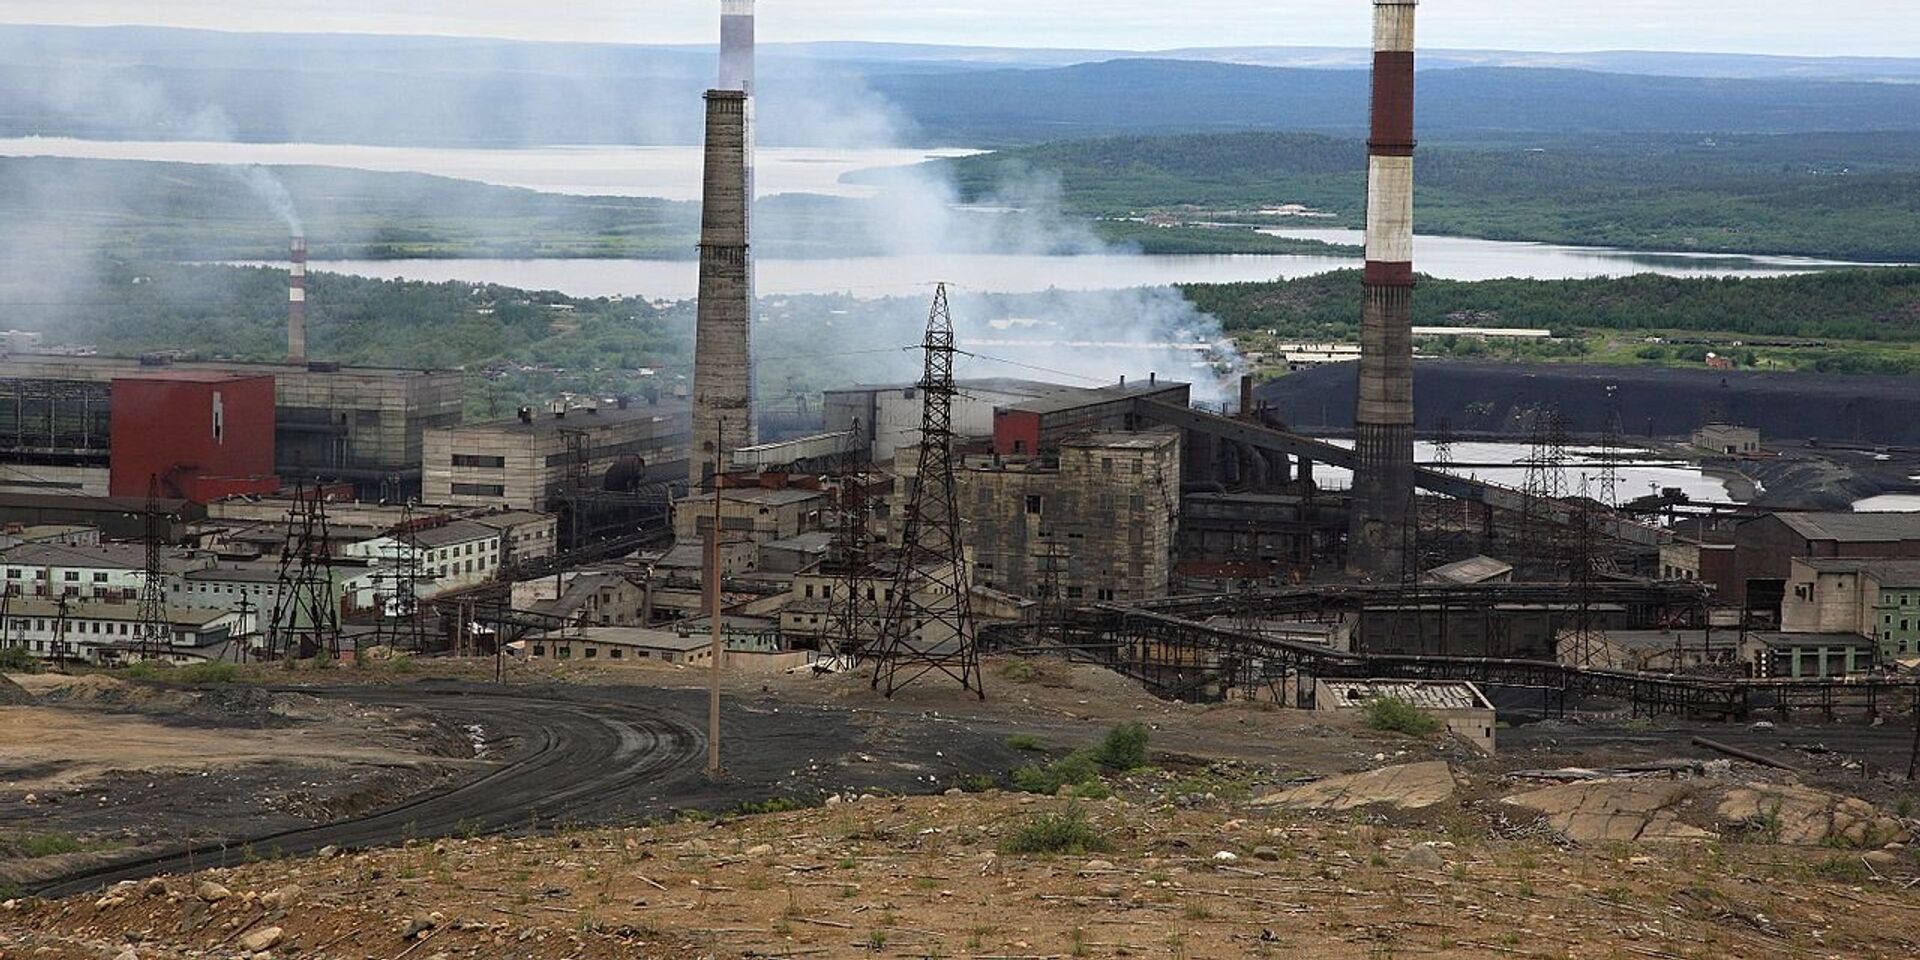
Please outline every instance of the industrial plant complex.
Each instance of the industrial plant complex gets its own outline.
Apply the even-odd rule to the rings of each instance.
[[[301,670],[400,662],[451,664],[470,704],[476,765],[503,741],[610,769],[691,770],[708,747],[708,777],[721,783],[722,682],[728,738],[747,728],[803,792],[833,737],[873,752],[906,792],[974,791],[947,759],[1046,749],[964,726],[1044,662],[1091,671],[1150,700],[1114,722],[1178,725],[1188,704],[1245,705],[1304,718],[1284,736],[1306,742],[1387,700],[1435,723],[1406,761],[1491,762],[1522,722],[1582,737],[1585,720],[1753,730],[1788,724],[1920,724],[1920,512],[1857,513],[1816,497],[1792,503],[1809,462],[1889,476],[1919,462],[1912,450],[1778,431],[1761,384],[1715,371],[1682,397],[1613,377],[1583,382],[1415,358],[1416,0],[1375,0],[1358,345],[1289,345],[1274,379],[1200,366],[1067,384],[1032,363],[1017,377],[973,377],[946,284],[928,283],[919,341],[904,345],[922,372],[887,383],[844,378],[776,418],[756,392],[755,177],[754,0],[723,0],[718,80],[705,94],[693,365],[681,388],[558,397],[475,416],[468,370],[344,366],[311,347],[306,238],[290,248],[285,357],[267,361],[99,355],[10,339],[0,351],[0,647],[39,669],[102,674],[228,664]],[[719,813],[707,838],[658,854],[629,840],[619,877],[641,871],[653,906],[706,911],[718,881],[654,882],[677,863],[718,854],[876,901],[875,917],[915,892],[848,880],[861,866],[840,840],[754,852]],[[1138,872],[1093,859],[1105,846],[1071,847],[1080,888],[1053,899],[1155,909],[1122,882],[1170,892],[1199,872],[1250,883],[1294,856],[1289,821],[1257,821],[1245,845],[1210,825]],[[687,707],[711,683],[711,743],[635,721],[654,695],[565,692],[524,711],[484,686],[526,666],[557,687],[585,666],[676,670],[685,680],[657,701]],[[285,824],[288,852],[348,857],[401,829],[366,813],[420,790],[423,834],[450,835],[462,789],[409,771],[339,807],[375,826],[342,840]],[[576,808],[606,815],[555,759],[552,785],[523,770],[512,816],[458,811],[474,833],[549,829]],[[1130,818],[1183,817],[1229,795],[1235,762],[1187,758]],[[777,698],[804,681],[872,697],[844,730]],[[133,867],[83,865],[33,880],[60,894],[182,867],[176,852]],[[1102,689],[1021,688],[1019,710],[1110,719]],[[399,906],[407,943],[382,955],[447,958],[423,942],[463,929],[422,900]],[[914,716],[947,725],[906,760],[884,752],[882,726]],[[989,852],[961,870],[916,866],[911,883],[925,893],[1007,869]],[[1623,776],[1652,785],[1700,774],[1647,748]],[[1316,883],[1338,888],[1380,857],[1359,838]],[[1666,481],[1680,471],[1719,478],[1742,496],[1708,501]],[[1398,820],[1340,809],[1358,838],[1398,829]],[[383,725],[428,701],[374,690]],[[851,792],[853,840],[873,827],[874,797]],[[1401,763],[1370,743],[1339,760],[1345,768]],[[1681,910],[1622,908],[1619,925],[1655,926]],[[811,924],[851,932],[796,907],[754,929]],[[420,876],[452,875],[440,846],[422,841]],[[585,746],[566,743],[564,724],[613,724]],[[1575,784],[1604,775],[1584,769],[1513,774]],[[1072,781],[1019,789],[1097,802]],[[539,911],[568,895],[534,889],[514,911]],[[697,820],[718,792],[651,821]],[[1200,754],[1219,730],[1194,726],[1180,748]],[[605,932],[588,910],[567,918],[581,938]],[[1024,943],[981,957],[1067,956]],[[1715,757],[1757,762],[1745,747],[1708,741]],[[584,834],[564,858],[619,844]],[[244,941],[260,917],[217,932]],[[962,843],[930,825],[917,842]]]
[[[1197,406],[1190,384],[1156,375],[1093,387],[1014,379],[955,380],[956,339],[943,291],[928,317],[920,380],[827,389],[811,432],[763,428],[753,401],[752,169],[754,120],[752,3],[727,0],[720,81],[708,94],[696,360],[689,394],[560,399],[492,422],[464,416],[459,371],[354,368],[307,355],[306,240],[292,245],[285,364],[12,352],[0,358],[0,421],[6,428],[0,516],[8,526],[6,642],[39,656],[101,662],[355,655],[395,643],[419,652],[551,656],[561,638],[594,626],[673,633],[706,622],[739,657],[871,671],[890,688],[941,673],[979,694],[981,651],[1062,646],[1180,698],[1228,698],[1331,675],[1504,682],[1549,669],[1559,692],[1628,689],[1650,709],[1738,713],[1814,700],[1897,698],[1920,631],[1897,605],[1873,619],[1901,580],[1900,514],[1864,520],[1620,495],[1611,476],[1629,463],[1612,386],[1602,419],[1576,437],[1556,405],[1532,407],[1525,483],[1495,483],[1451,459],[1452,437],[1416,428],[1412,327],[1415,2],[1376,2],[1364,303],[1349,431],[1295,428],[1288,401],[1245,377],[1225,409]],[[1676,441],[1702,459],[1753,462],[1768,456],[1758,431],[1717,420]],[[1660,675],[1624,672],[1666,637],[1680,638]],[[1871,599],[1823,585],[1840,567],[1881,590]],[[1569,446],[1601,445],[1576,482]],[[623,584],[614,592],[566,589],[567,580]],[[541,593],[525,586],[557,575],[563,587]]]

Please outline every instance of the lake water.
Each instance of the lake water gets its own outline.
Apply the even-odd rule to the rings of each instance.
[[[1909,512],[1920,511],[1920,494],[1884,494],[1854,502],[1852,509],[1856,512]]]
[[[1726,482],[1704,473],[1696,466],[1682,461],[1657,460],[1646,450],[1622,449],[1619,455],[1638,459],[1618,462],[1614,498],[1619,503],[1677,486],[1696,502],[1733,503]],[[1451,462],[1457,466],[1439,467],[1449,472],[1513,488],[1525,488],[1528,470],[1524,462],[1532,453],[1528,444],[1473,442],[1457,442],[1451,445]],[[1572,449],[1560,477],[1568,496],[1578,496],[1583,488],[1596,500],[1603,499],[1604,466],[1594,450]],[[1351,485],[1351,471],[1316,464],[1315,479],[1334,489]],[[1416,443],[1415,460],[1432,466],[1436,460],[1434,444],[1423,441]],[[1347,438],[1327,441],[1350,448],[1354,442]]]
[[[1027,293],[1050,289],[1093,290],[1189,283],[1253,282],[1297,278],[1360,266],[1358,259],[1295,255],[1140,255],[1116,253],[1072,256],[936,254],[801,260],[762,259],[756,262],[756,284],[763,295],[849,293],[863,297],[923,294],[939,279],[964,292]],[[697,292],[697,266],[691,261],[538,259],[530,260],[315,260],[312,269],[387,279],[488,282],[529,289],[552,289],[576,296],[638,295],[652,298],[687,299]],[[1789,258],[1696,258],[1673,254],[1673,262],[1654,262],[1645,254],[1533,244],[1426,237],[1417,242],[1436,251],[1435,259],[1422,262],[1421,271],[1447,279],[1477,280],[1500,276],[1562,279],[1647,272],[1678,276],[1762,276],[1809,272],[1845,264]],[[1439,256],[1441,248],[1459,251],[1457,258]]]
[[[1539,279],[1573,279],[1648,273],[1679,276],[1754,277],[1810,272],[1855,266],[1861,264],[1812,258],[1775,256],[1740,256],[1675,252],[1655,253],[1591,247],[1422,235],[1415,239],[1415,262],[1420,272],[1445,279],[1471,281],[1516,277]],[[1366,241],[1362,230],[1334,228],[1272,228],[1259,231],[1274,236],[1318,240],[1339,244],[1362,245]]]
[[[558,146],[521,149],[456,149],[402,148],[354,145],[172,141],[99,141],[64,138],[0,138],[0,156],[37,156],[214,164],[313,165],[390,172],[422,173],[561,194],[658,197],[684,201],[699,200],[703,151],[697,146]],[[965,149],[918,150],[895,149],[761,148],[756,151],[756,191],[761,195],[796,192],[851,197],[875,196],[876,188],[839,182],[845,174],[858,170],[909,165],[936,158],[962,156],[978,152]]]
[[[559,146],[521,149],[434,149],[321,144],[90,141],[65,138],[0,138],[0,154],[205,163],[309,164],[394,172],[418,172],[560,193],[698,199],[702,155],[700,147]],[[1158,286],[1183,282],[1220,283],[1295,278],[1360,266],[1356,259],[1315,256],[1251,255],[1140,256],[1118,253],[1074,256],[1018,255],[920,255],[757,262],[756,283],[763,294],[850,293],[861,296],[920,295],[937,279],[966,291],[1014,293]],[[1770,276],[1859,265],[1795,257],[1757,257],[1633,252],[1610,249],[1425,236],[1416,239],[1419,269],[1436,277],[1465,280],[1513,277],[1556,279],[1648,273],[1682,276]],[[376,277],[489,282],[589,296],[630,295],[684,300],[696,294],[696,267],[689,261],[532,260],[316,261],[314,269]],[[877,188],[840,182],[851,171],[906,165],[977,152],[961,148],[938,150],[799,148],[762,148],[757,155],[756,192],[872,196]],[[1363,238],[1356,230],[1303,227],[1268,230],[1277,235],[1359,244]]]

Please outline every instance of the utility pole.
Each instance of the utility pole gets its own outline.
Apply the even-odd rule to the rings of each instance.
[[[719,418],[716,423],[716,439],[714,469],[711,475],[714,501],[711,527],[708,534],[708,557],[709,611],[711,623],[708,728],[708,755],[706,773],[710,779],[719,779],[723,775],[720,740],[721,696],[721,667],[724,656],[724,632],[722,622],[722,598],[723,588],[721,552],[722,500],[721,465],[726,462],[727,452],[724,448],[725,418]]]

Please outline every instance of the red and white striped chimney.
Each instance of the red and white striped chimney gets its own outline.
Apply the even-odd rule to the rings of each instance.
[[[291,239],[291,256],[289,272],[289,304],[287,334],[288,340],[288,365],[304,365],[307,361],[306,326],[306,300],[307,248],[304,236],[295,235]]]
[[[1380,578],[1403,577],[1410,557],[1414,469],[1414,429],[1411,295],[1414,284],[1413,249],[1413,181],[1415,58],[1415,14],[1418,0],[1374,0],[1375,12],[1371,116],[1368,156],[1366,251],[1363,284],[1362,345],[1356,411],[1356,461],[1349,542],[1349,567],[1356,573]]]

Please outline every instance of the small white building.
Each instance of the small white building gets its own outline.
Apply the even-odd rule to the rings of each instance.
[[[554,515],[524,511],[510,511],[469,517],[474,522],[501,531],[503,562],[509,564],[552,557],[557,553],[557,519]]]
[[[1710,423],[1695,431],[1691,438],[1692,444],[1696,449],[1714,456],[1751,456],[1761,452],[1761,435],[1759,429],[1724,423]]]
[[[1489,756],[1495,755],[1495,708],[1475,684],[1463,681],[1359,680],[1321,680],[1316,681],[1314,707],[1318,711],[1352,711],[1380,699],[1395,699],[1408,704],[1444,723],[1448,732]]]
[[[76,547],[59,543],[30,543],[0,550],[0,580],[6,592],[16,597],[54,599],[61,597],[106,602],[137,602],[145,577],[145,547],[137,544],[105,544]],[[162,568],[172,577],[212,564],[212,556],[170,550],[162,557]]]
[[[212,566],[187,572],[176,578],[169,595],[170,602],[178,606],[195,609],[263,611],[269,618],[279,599],[279,563],[263,562],[225,562]]]
[[[485,583],[495,578],[504,561],[504,540],[502,530],[473,520],[460,520],[422,528],[404,536],[388,535],[344,546],[342,556],[368,564],[370,569],[345,581],[354,608],[366,609],[375,606],[380,596],[394,593],[396,576],[407,566],[410,551],[417,565],[414,593],[420,600]]]
[[[131,660],[133,647],[138,643],[142,626],[138,604],[71,601],[64,604],[49,600],[16,599],[9,601],[0,635],[0,646],[23,649],[36,657],[106,664]],[[166,612],[170,628],[169,647],[164,659],[185,663],[229,658],[230,647],[257,630],[258,617],[252,612],[169,607]]]

